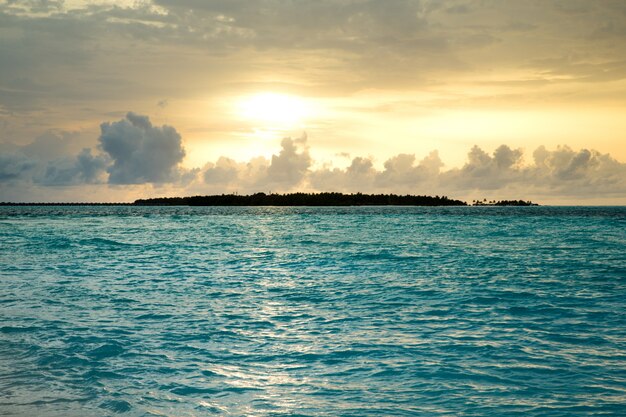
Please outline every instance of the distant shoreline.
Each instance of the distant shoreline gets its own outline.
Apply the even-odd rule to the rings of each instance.
[[[381,194],[364,194],[360,193],[348,194],[326,192],[328,193],[301,193],[273,194],[257,193],[249,195],[226,194],[216,195],[139,199],[131,203],[64,202],[39,203],[9,202],[0,202],[0,206],[140,206],[309,206],[313,207],[344,206],[469,206],[466,202],[442,196]],[[517,200],[485,201],[474,200],[472,206],[535,206],[539,205],[529,201]]]

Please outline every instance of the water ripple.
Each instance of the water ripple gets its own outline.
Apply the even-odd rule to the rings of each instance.
[[[476,207],[423,208],[417,207],[304,208],[238,207],[71,207],[2,207],[0,215],[0,415],[77,416],[127,415],[132,416],[195,416],[199,415],[302,416],[620,416],[626,401],[626,208]]]

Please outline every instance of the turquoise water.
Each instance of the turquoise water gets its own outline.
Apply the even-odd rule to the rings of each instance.
[[[327,208],[91,207],[0,207],[0,415],[43,416],[165,415],[170,416],[552,416],[626,415],[626,208],[474,207],[432,208],[401,207]]]

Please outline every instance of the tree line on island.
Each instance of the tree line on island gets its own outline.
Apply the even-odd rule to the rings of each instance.
[[[274,193],[266,194],[261,192],[249,195],[226,194],[218,195],[140,199],[135,201],[133,205],[160,205],[213,206],[383,206],[387,205],[406,206],[467,206],[466,202],[442,196],[381,194],[365,194],[361,193],[347,194],[335,192],[311,193],[296,193],[278,194]],[[485,199],[485,204],[473,204],[477,205],[510,205],[519,206],[536,204],[519,200],[504,200],[487,204]]]
[[[359,193],[347,194],[335,192],[309,193],[302,192],[281,194],[261,192],[249,195],[227,194],[216,195],[177,197],[166,197],[143,199],[139,199],[131,203],[96,203],[82,202],[32,203],[0,202],[0,206],[30,206],[34,205],[75,206],[81,205],[100,206],[129,205],[140,206],[387,206],[391,205],[398,206],[468,206],[466,202],[441,196],[382,194],[367,194]],[[533,206],[539,205],[530,201],[518,200],[510,200],[490,201],[484,200],[473,200],[471,206]]]
[[[301,192],[282,194],[272,193],[268,194],[262,192],[249,195],[226,194],[218,195],[141,199],[134,202],[135,205],[176,205],[199,206],[339,206],[394,205],[405,206],[409,205],[416,206],[453,206],[468,205],[463,201],[451,199],[445,196],[431,196],[384,194],[364,194],[360,193],[346,194],[334,192],[312,193],[305,193]]]
[[[472,203],[473,206],[538,206],[538,204],[530,201],[518,200],[502,200],[498,201],[494,200],[487,201],[487,198],[482,200],[473,200]]]

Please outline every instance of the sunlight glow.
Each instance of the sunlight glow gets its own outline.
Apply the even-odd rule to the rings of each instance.
[[[294,96],[268,92],[266,93],[261,93],[246,97],[237,104],[237,112],[239,116],[249,121],[260,123],[270,128],[281,129],[299,126],[303,123],[306,118],[311,116],[312,110],[310,105],[304,100]]]

